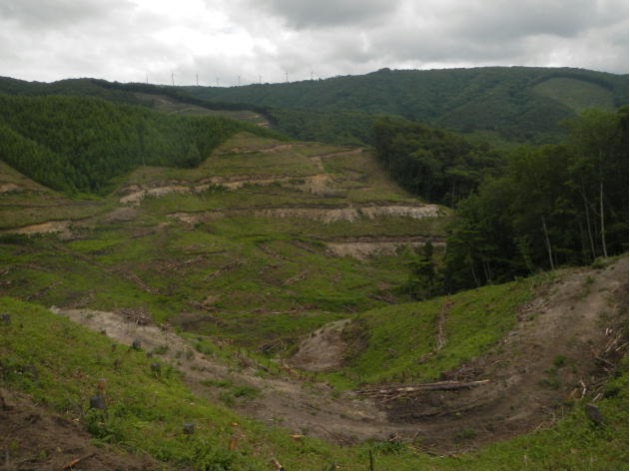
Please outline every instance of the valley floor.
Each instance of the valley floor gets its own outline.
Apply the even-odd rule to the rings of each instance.
[[[426,450],[443,453],[456,453],[538,429],[552,426],[561,414],[563,401],[600,396],[607,373],[606,367],[617,361],[624,344],[624,316],[620,314],[628,299],[628,258],[622,258],[609,267],[596,271],[585,269],[567,270],[559,273],[556,280],[544,286],[529,304],[521,309],[517,326],[490,352],[459,367],[456,371],[443,373],[445,381],[428,384],[403,384],[381,385],[339,395],[327,385],[312,380],[309,370],[318,370],[320,356],[328,359],[331,350],[338,347],[339,362],[343,362],[344,349],[342,337],[325,337],[318,349],[311,346],[309,360],[300,362],[301,372],[282,363],[279,375],[260,376],[260,371],[269,369],[244,355],[238,359],[242,368],[238,371],[229,368],[221,361],[195,351],[193,341],[186,340],[167,327],[138,323],[119,314],[89,310],[53,310],[97,332],[105,333],[115,341],[127,345],[138,339],[147,351],[156,351],[162,346],[169,346],[168,352],[158,356],[176,365],[193,391],[217,401],[220,382],[252,387],[260,391],[260,396],[235,408],[271,426],[282,426],[299,435],[309,435],[344,444],[371,439],[386,440],[393,437],[406,441],[420,440]],[[462,432],[474,431],[474,438],[462,442]],[[192,353],[183,359],[182,352]]]

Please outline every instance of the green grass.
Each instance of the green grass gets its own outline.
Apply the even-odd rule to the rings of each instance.
[[[315,468],[332,453],[342,461],[339,451],[318,441],[306,440],[302,448],[297,448],[285,432],[265,429],[250,421],[238,417],[222,406],[209,403],[191,394],[179,378],[179,374],[169,366],[157,377],[150,369],[151,360],[144,353],[119,346],[115,351],[106,337],[88,331],[35,305],[2,298],[0,302],[0,311],[11,313],[12,325],[0,327],[2,338],[0,372],[2,385],[30,393],[35,401],[71,418],[78,418],[83,426],[99,441],[115,443],[135,452],[144,451],[171,467],[193,470],[216,469],[268,469],[271,458],[276,457],[294,468]],[[88,409],[89,399],[97,393],[97,382],[106,378],[106,413]],[[255,398],[256,390],[234,385],[229,391],[229,399]],[[194,422],[195,436],[182,434],[183,422]],[[230,441],[237,431],[241,438],[235,450],[230,450]],[[311,451],[304,457],[303,448]]]
[[[453,369],[485,352],[496,344],[509,331],[516,321],[517,308],[525,303],[533,295],[531,279],[502,285],[490,286],[445,297],[439,297],[425,302],[404,304],[372,310],[355,317],[353,324],[347,330],[347,337],[351,346],[347,366],[338,373],[329,376],[337,386],[347,388],[363,383],[426,381],[438,379],[442,373]],[[438,320],[444,311],[443,331],[445,344],[441,349],[437,350]]]
[[[628,462],[628,372],[627,357],[615,377],[606,386],[604,398],[598,404],[605,418],[605,426],[595,426],[584,416],[584,401],[567,406],[564,417],[552,428],[482,448],[478,452],[450,457],[427,456],[406,444],[367,442],[351,448],[342,448],[309,438],[297,443],[290,438],[287,431],[266,427],[237,416],[224,406],[211,403],[192,394],[181,381],[176,370],[166,365],[156,377],[145,353],[120,346],[113,350],[109,339],[79,326],[34,304],[20,302],[6,297],[0,299],[0,312],[11,314],[11,326],[0,325],[0,382],[4,388],[13,388],[30,394],[36,402],[70,418],[78,418],[81,425],[92,434],[96,442],[113,443],[135,452],[146,452],[164,463],[165,468],[204,469],[271,469],[274,457],[287,468],[298,470],[326,469],[333,465],[342,470],[368,469],[370,450],[376,469],[383,470],[521,470],[595,469],[626,470]],[[257,390],[218,381],[205,386],[223,391],[223,402],[230,404],[255,398]],[[98,380],[106,378],[107,414],[88,409],[89,398],[95,394]],[[195,433],[191,436],[183,433],[183,425],[186,421],[195,423]],[[235,433],[240,437],[237,447],[231,451],[230,444]]]
[[[614,106],[614,97],[611,91],[597,84],[572,78],[551,78],[535,86],[533,92],[558,101],[578,113],[589,108],[600,108],[613,110]]]

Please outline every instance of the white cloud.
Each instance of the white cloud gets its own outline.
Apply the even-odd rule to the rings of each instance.
[[[242,84],[257,82],[283,82],[287,72],[291,81],[317,77],[365,73],[381,68],[416,68],[497,65],[564,66],[588,68],[619,73],[628,73],[628,6],[625,0],[443,0],[257,0],[136,0],[0,0],[0,71],[2,75],[31,80],[56,80],[67,77],[90,76],[122,81],[144,81],[147,72],[152,83],[170,83],[173,72],[177,83],[195,83],[197,73],[204,84],[237,85],[239,75]]]

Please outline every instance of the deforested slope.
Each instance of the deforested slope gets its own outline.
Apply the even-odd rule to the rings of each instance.
[[[7,204],[1,207],[4,258],[11,267],[4,288],[6,294],[40,300],[42,304],[100,309],[130,308],[197,332],[225,336],[251,348],[283,350],[299,336],[350,311],[362,310],[408,297],[398,289],[407,277],[405,266],[414,249],[430,242],[441,251],[450,210],[409,195],[387,176],[371,150],[308,143],[281,141],[241,132],[221,145],[196,168],[142,166],[116,180],[116,190],[107,197],[75,199],[42,188],[42,195],[15,190],[5,195]],[[3,186],[23,186],[17,176]]]
[[[167,325],[156,325],[140,316],[83,309],[45,309],[34,304],[0,297],[3,316],[0,332],[6,342],[1,344],[2,421],[0,430],[13,440],[3,445],[7,466],[28,461],[35,468],[48,468],[81,459],[87,464],[142,464],[138,457],[113,457],[110,450],[93,450],[71,437],[56,444],[50,436],[61,433],[72,419],[98,440],[144,456],[144,466],[153,468],[160,462],[167,468],[278,468],[277,464],[297,470],[329,467],[354,470],[374,465],[397,470],[531,468],[547,470],[601,468],[623,471],[627,462],[627,364],[614,368],[627,354],[627,256],[589,269],[561,271],[552,277],[520,281],[518,291],[511,287],[488,287],[454,296],[436,310],[434,302],[415,303],[416,321],[427,316],[436,329],[426,329],[436,340],[404,347],[405,335],[423,333],[417,328],[396,333],[380,360],[405,359],[407,349],[420,356],[423,365],[449,369],[442,378],[413,382],[413,376],[361,386],[342,395],[323,383],[331,374],[299,371],[233,347],[217,337],[183,335]],[[352,324],[365,320],[368,337],[358,356],[378,351],[379,332],[396,331],[396,325],[406,320],[393,311],[371,311],[333,329],[356,331]],[[504,332],[493,340],[481,338],[484,327],[460,315],[465,311],[478,315],[499,298],[507,309],[491,310],[487,318],[508,318]],[[22,428],[10,429],[31,399],[42,405]],[[456,359],[450,354],[461,349],[461,330],[478,350]],[[27,434],[33,424],[39,424],[39,451],[30,450]],[[106,411],[86,408],[95,396],[105,400]],[[69,446],[84,454],[72,460],[64,449]],[[340,359],[352,366],[353,358]],[[48,421],[51,412],[61,416]]]

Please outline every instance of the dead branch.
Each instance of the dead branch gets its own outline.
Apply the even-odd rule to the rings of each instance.
[[[293,284],[306,278],[309,272],[308,270],[305,270],[300,273],[286,280],[283,284],[284,286],[288,286]]]
[[[379,393],[409,393],[417,391],[440,390],[457,390],[471,388],[489,383],[490,379],[483,379],[485,380],[469,381],[464,382],[456,381],[446,381],[431,383],[398,386],[386,387],[377,387],[370,389],[366,389],[363,391],[367,393],[375,391]]]
[[[436,345],[435,352],[439,351],[445,346],[446,342],[444,331],[444,325],[446,320],[446,316],[450,308],[453,304],[453,302],[449,300],[444,303],[442,307],[439,315],[437,321],[437,328]]]
[[[81,462],[95,456],[97,452],[92,453],[80,458],[74,459],[67,464],[63,469],[64,470],[69,470],[71,469]]]
[[[478,387],[490,383],[488,378],[483,380],[469,381],[445,381],[432,383],[408,385],[380,386],[368,387],[355,392],[359,394],[373,397],[382,402],[388,402],[403,397],[413,396],[415,394],[428,391],[451,391],[464,390]]]
[[[285,469],[282,465],[276,458],[272,458],[272,462],[274,465],[276,469],[276,470],[280,471],[284,471]]]

